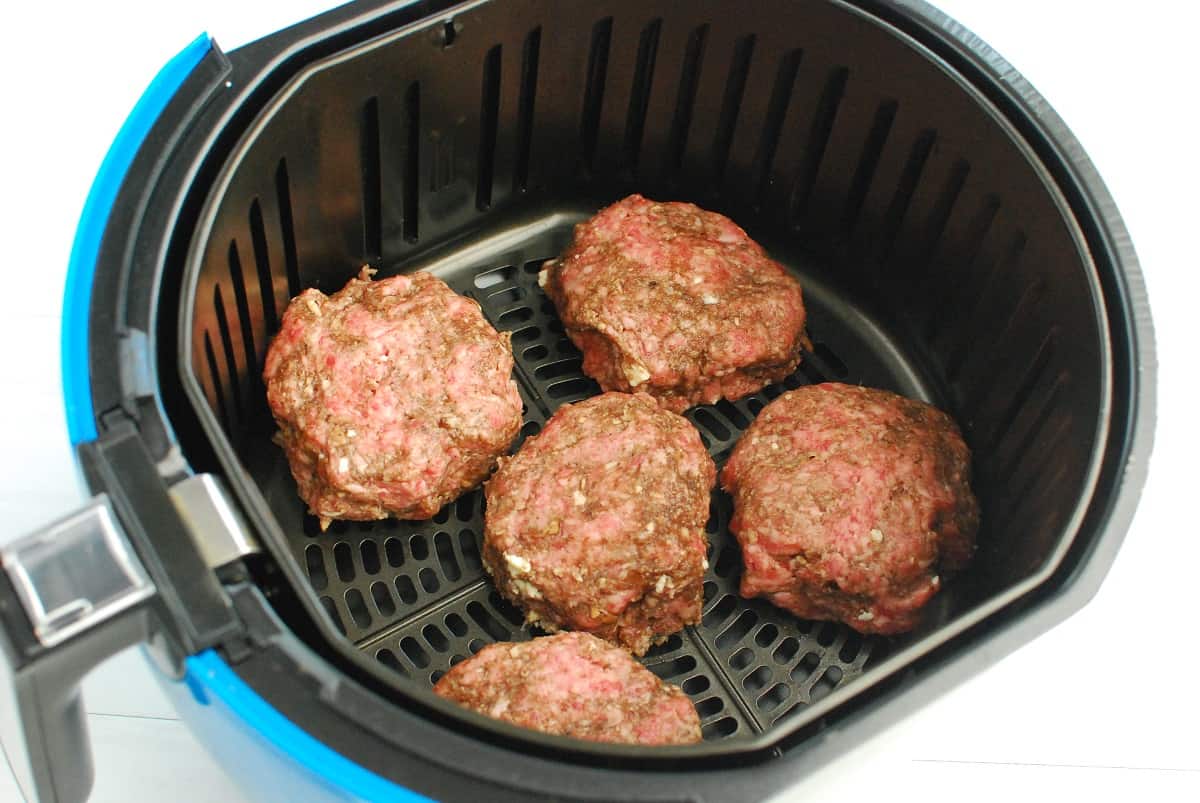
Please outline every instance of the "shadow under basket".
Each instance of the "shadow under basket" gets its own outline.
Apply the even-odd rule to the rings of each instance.
[[[386,700],[475,738],[593,767],[691,766],[688,761],[767,760],[796,755],[825,725],[869,707],[922,671],[967,656],[983,634],[1009,628],[1041,599],[1061,592],[1097,550],[1112,558],[1109,517],[1131,435],[1136,344],[1124,285],[1133,255],[1114,246],[1115,212],[1094,209],[1096,180],[1057,119],[1018,78],[1001,76],[996,58],[926,6],[865,2],[511,2],[422,4],[395,23],[384,6],[355,21],[282,32],[260,47],[284,53],[246,85],[196,186],[196,225],[181,234],[187,249],[176,321],[163,315],[162,376],[179,375],[184,392],[164,405],[192,466],[220,473],[258,532],[264,553],[256,576],[281,622],[334,668]],[[536,277],[541,262],[564,249],[576,223],[632,191],[660,200],[686,200],[728,215],[801,279],[813,346],[794,375],[749,397],[687,411],[719,466],[761,408],[786,389],[827,380],[887,388],[943,407],[960,423],[970,448],[983,521],[975,562],[947,582],[915,633],[864,638],[843,625],[806,621],[737,594],[742,559],[727,526],[732,502],[714,491],[703,622],[672,637],[642,660],[657,675],[684,688],[701,714],[705,743],[660,751],[569,742],[522,731],[457,709],[427,692],[448,668],[491,642],[531,638],[519,612],[501,600],[480,564],[483,492],[472,490],[427,521],[336,522],[323,534],[298,497],[265,403],[261,363],[290,298],[309,286],[333,293],[368,263],[383,276],[427,269],[479,303],[493,326],[511,332],[526,421],[514,450],[560,406],[598,393]],[[1078,608],[1100,580],[1097,576],[1069,592]],[[973,672],[996,657],[968,660]]]

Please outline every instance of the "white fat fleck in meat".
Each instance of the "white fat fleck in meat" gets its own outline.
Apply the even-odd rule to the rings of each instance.
[[[651,375],[644,365],[634,362],[625,362],[622,367],[623,372],[632,387],[636,387],[644,383],[650,379]]]
[[[540,590],[533,584],[523,579],[515,579],[511,581],[513,585],[524,597],[531,599],[541,599],[543,596]]]
[[[863,610],[865,611],[860,612],[857,618],[860,621],[866,622],[874,619],[874,612]]]
[[[307,306],[313,314],[319,317],[321,316],[321,308],[314,298],[310,297],[306,301]]]
[[[703,277],[699,275],[693,275],[691,281],[692,284],[699,284],[703,281]]]
[[[355,438],[357,435],[357,431],[354,429],[350,429],[346,431],[347,438]]]
[[[537,279],[539,287],[543,288],[547,287],[549,272],[548,268],[543,268],[538,272]]]
[[[338,462],[338,472],[343,473],[347,472],[349,468],[349,462],[350,462],[348,457],[341,457]]]
[[[587,502],[587,497],[582,493],[578,490],[573,491],[573,498],[574,504],[578,507],[584,506]]]
[[[707,305],[714,305],[718,303],[719,299],[715,294],[711,293],[704,293],[701,297],[704,304]]]
[[[669,576],[664,574],[658,577],[654,588],[656,593],[661,594],[665,588],[672,587],[675,585]]]
[[[530,560],[522,556],[510,554],[504,554],[505,560],[513,574],[526,573],[530,572],[532,567]]]
[[[883,542],[884,536],[881,530],[877,528],[872,528],[870,531],[870,539],[876,543]]]

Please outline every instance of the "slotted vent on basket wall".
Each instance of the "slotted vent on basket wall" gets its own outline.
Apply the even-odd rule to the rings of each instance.
[[[588,6],[593,18],[582,24],[575,5],[529,1],[480,6],[460,16],[461,29],[451,44],[418,32],[380,41],[314,72],[264,123],[231,179],[207,238],[192,304],[191,366],[223,431],[252,470],[327,612],[349,639],[424,683],[489,630],[459,611],[475,636],[462,637],[438,618],[469,597],[487,610],[486,582],[468,543],[482,534],[478,492],[428,523],[341,524],[319,537],[297,501],[280,452],[266,443],[273,428],[263,400],[261,362],[289,299],[310,285],[332,293],[366,262],[391,272],[488,232],[491,221],[524,204],[585,196],[593,209],[630,191],[690,200],[730,214],[788,264],[802,266],[885,321],[961,422],[975,452],[986,527],[980,546],[987,572],[972,588],[980,597],[1033,570],[1046,556],[1081,476],[1090,438],[1092,371],[1087,339],[1060,335],[1087,295],[1068,274],[1044,276],[1043,266],[1072,258],[1053,205],[1012,206],[1005,198],[1037,196],[1020,152],[986,135],[993,122],[969,97],[892,39],[850,15],[814,5],[802,26],[757,26],[753,12],[726,3],[650,4],[633,14],[605,1]],[[721,615],[736,591],[737,557],[722,523],[714,532],[714,564],[706,588],[706,628],[687,634],[682,650],[697,648],[693,699],[712,710],[707,734],[766,728],[783,713],[857,674],[870,651],[843,633],[828,644],[765,604],[737,602],[756,619]],[[511,332],[530,435],[560,405],[597,392],[535,278],[540,262],[563,249],[570,226],[558,223],[552,231],[444,273],[456,290],[476,297],[495,326]],[[902,384],[838,338],[847,319],[811,308],[814,347],[795,376],[748,399],[689,412],[714,456],[722,460],[758,409],[786,388],[830,378],[876,385]],[[856,40],[892,55],[888,72],[839,48],[849,25]],[[1002,522],[985,517],[988,510],[1008,511]]]

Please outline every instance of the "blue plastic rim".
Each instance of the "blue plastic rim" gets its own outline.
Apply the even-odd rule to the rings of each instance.
[[[190,692],[187,708],[183,712],[199,735],[206,736],[209,747],[224,768],[241,781],[257,799],[393,801],[397,803],[434,803],[428,798],[404,788],[360,766],[311,736],[270,705],[239,677],[214,650],[206,650],[185,660],[186,674],[182,683]]]
[[[73,446],[97,438],[90,387],[88,333],[91,292],[103,233],[118,192],[134,157],[153,125],[186,78],[212,48],[212,39],[206,33],[200,35],[167,63],[152,80],[120,129],[101,164],[84,204],[68,264],[63,302],[61,356],[64,397],[69,438]]]
[[[208,650],[186,659],[186,674],[172,698],[217,755],[235,743],[245,748],[235,761],[244,771],[238,780],[277,799],[395,801],[399,803],[433,803],[428,799],[368,771],[317,740],[281,714],[239,678],[216,652]],[[190,74],[214,47],[208,34],[201,34],[163,66],[147,87],[119,131],[102,162],[83,207],[68,265],[63,302],[61,355],[64,398],[69,436],[73,447],[97,438],[90,384],[88,341],[91,296],[102,237],[115,201],[133,159],[159,116]]]

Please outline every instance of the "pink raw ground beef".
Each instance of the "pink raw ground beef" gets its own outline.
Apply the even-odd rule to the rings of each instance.
[[[575,227],[574,241],[561,256],[546,263],[538,279],[556,306],[570,338],[584,353],[583,370],[606,390],[642,391],[657,397],[666,408],[679,412],[695,404],[740,398],[788,375],[796,368],[805,345],[805,310],[799,283],[730,219],[687,203],[658,203],[633,194]]]
[[[519,643],[494,643],[451,669],[434,687],[435,693],[485,715],[538,731],[593,741],[649,745],[687,744],[701,741],[699,717],[689,698],[677,687],[664,682],[634,660],[628,652],[587,633],[564,633]]]
[[[694,427],[683,416],[664,410],[645,394],[608,393],[558,410],[540,435],[527,440],[518,454],[505,460],[487,485],[483,560],[501,593],[527,612],[527,619],[547,629],[585,630],[623,645],[639,655],[659,640],[700,619],[707,545],[704,529],[716,470]]]
[[[741,545],[744,565],[740,594],[745,597],[761,596],[803,618],[840,620],[863,633],[897,633],[915,627],[921,607],[940,589],[942,573],[963,567],[971,556],[979,520],[978,505],[970,487],[970,455],[952,418],[929,405],[880,390],[832,383],[800,388],[784,394],[764,408],[740,440],[722,472],[722,486],[734,496],[735,511],[730,527]]]
[[[446,503],[483,480],[513,440],[521,424],[522,403],[512,377],[513,359],[508,335],[498,333],[483,317],[476,302],[460,296],[431,274],[417,273],[372,282],[366,269],[331,297],[311,288],[292,300],[266,356],[264,376],[269,404],[279,427],[277,441],[284,447],[300,495],[325,527],[331,519],[429,518]]]

